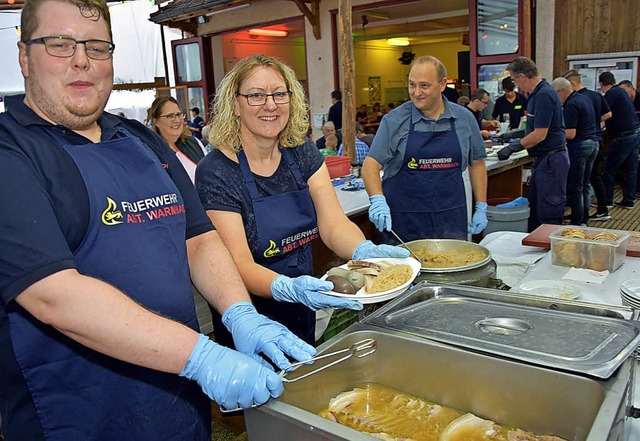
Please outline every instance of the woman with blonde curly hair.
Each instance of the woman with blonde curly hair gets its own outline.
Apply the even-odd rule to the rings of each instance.
[[[277,59],[261,54],[255,54],[238,62],[219,84],[213,108],[209,140],[214,150],[199,163],[196,174],[196,186],[204,207],[234,259],[258,311],[283,324],[308,343],[314,343],[315,316],[313,311],[327,307],[361,309],[359,302],[320,293],[333,289],[333,284],[310,276],[313,272],[311,242],[319,236],[329,248],[344,259],[359,259],[371,257],[408,257],[408,250],[393,247],[373,245],[345,215],[338,201],[322,156],[314,145],[305,142],[308,125],[308,107],[303,89],[292,69]],[[233,343],[218,314],[212,311],[216,341],[230,347]]]

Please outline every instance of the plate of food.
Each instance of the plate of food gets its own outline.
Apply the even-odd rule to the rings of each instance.
[[[406,258],[375,258],[360,260],[351,260],[346,264],[330,269],[321,279],[333,282],[335,288],[331,291],[323,291],[325,294],[357,300],[364,304],[376,303],[392,299],[406,291],[420,272],[421,264],[415,258],[410,257]]]
[[[552,280],[539,280],[522,283],[516,290],[521,293],[547,297],[552,297],[562,299],[575,299],[579,297],[580,291],[576,285],[567,282]]]

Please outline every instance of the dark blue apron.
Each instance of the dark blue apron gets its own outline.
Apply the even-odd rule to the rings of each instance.
[[[255,180],[243,150],[238,152],[238,159],[245,183],[251,197],[257,230],[257,252],[253,254],[255,262],[276,272],[291,277],[313,274],[311,242],[319,236],[315,209],[306,183],[299,168],[288,149],[282,148],[281,153],[296,181],[299,190],[263,197],[259,195]],[[315,343],[315,313],[304,305],[296,303],[280,302],[262,297],[252,295],[252,300],[258,312],[284,325],[296,335],[310,344]],[[216,342],[233,347],[232,337],[222,323],[219,315],[212,311]]]
[[[150,310],[179,321],[196,330],[198,326],[191,289],[185,242],[185,217],[182,197],[155,155],[136,138],[125,131],[124,137],[95,144],[69,145],[54,128],[48,132],[73,158],[85,182],[90,202],[90,220],[86,236],[74,256],[78,271],[113,285]],[[38,417],[48,441],[127,440],[187,440],[210,441],[210,402],[195,383],[177,376],[125,363],[92,350],[74,341],[21,310],[9,314],[15,353],[34,401]]]
[[[405,241],[433,238],[448,238],[466,240],[468,231],[465,193],[461,163],[462,157],[460,145],[455,130],[453,118],[448,131],[426,132],[415,131],[413,120],[410,124],[406,150],[400,170],[393,176],[383,181],[382,185],[384,194],[391,211],[393,230]],[[399,243],[387,230],[382,235],[383,242],[393,244]]]

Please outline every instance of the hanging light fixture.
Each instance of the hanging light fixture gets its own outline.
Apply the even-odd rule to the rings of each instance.
[[[400,38],[390,38],[386,41],[388,45],[397,46],[408,46],[410,43],[408,39],[409,38],[402,37]]]
[[[285,30],[263,29],[258,28],[256,29],[251,29],[247,32],[251,35],[261,36],[280,37],[287,37],[288,33],[289,32]]]

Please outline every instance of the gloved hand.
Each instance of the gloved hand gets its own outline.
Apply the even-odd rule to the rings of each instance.
[[[284,326],[258,313],[253,305],[247,302],[238,302],[231,305],[222,316],[222,322],[231,333],[237,350],[268,366],[266,362],[259,354],[263,354],[270,358],[281,370],[290,363],[285,354],[289,355],[298,361],[304,361],[314,356],[316,352],[315,348],[301,340]]]
[[[520,142],[521,141],[514,141],[500,150],[498,153],[498,159],[500,160],[504,160],[508,159],[511,155],[512,154],[520,151],[524,149],[524,148]]]
[[[333,290],[333,283],[325,281],[309,276],[300,276],[293,279],[283,275],[279,275],[273,281],[271,285],[271,290],[273,298],[278,301],[294,303],[302,303],[314,311],[327,308],[344,308],[356,310],[360,310],[364,307],[360,302],[340,297],[336,297],[317,292],[320,290],[329,291]]]
[[[486,216],[487,206],[487,202],[476,202],[475,207],[475,212],[473,215],[472,220],[469,226],[469,234],[477,234],[481,232],[487,227],[488,221]]]
[[[387,230],[391,230],[391,223],[392,225],[390,209],[386,202],[386,198],[382,195],[375,195],[368,197],[371,204],[369,208],[369,218],[379,231]]]
[[[407,258],[410,254],[408,249],[396,246],[386,245],[375,245],[371,240],[366,240],[361,242],[360,242],[354,251],[352,258],[354,260],[359,260],[369,258]]]
[[[254,404],[259,405],[264,403],[271,397],[275,398],[281,395],[284,389],[280,376],[271,370],[266,368],[246,355],[217,344],[204,335],[200,334],[197,342],[187,362],[179,375],[196,381],[210,398],[227,409],[233,409],[237,407],[246,408],[250,407]]]
[[[523,197],[517,197],[517,198],[509,202],[501,204],[496,205],[496,207],[503,208],[515,207],[524,206],[528,205],[529,202],[527,198]]]

